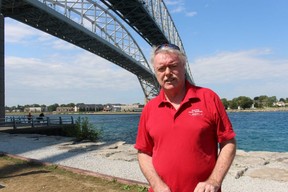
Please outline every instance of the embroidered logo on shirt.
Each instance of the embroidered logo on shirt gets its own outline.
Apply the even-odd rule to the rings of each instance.
[[[193,109],[187,113],[189,113],[189,115],[194,116],[202,116],[203,115],[203,111],[202,111],[199,109]]]

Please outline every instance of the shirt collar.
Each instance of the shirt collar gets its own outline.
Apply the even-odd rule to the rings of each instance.
[[[192,99],[197,98],[199,97],[197,96],[196,91],[197,87],[191,84],[189,81],[185,80],[185,87],[186,91],[185,96],[182,102],[183,103],[185,103]],[[157,98],[158,102],[158,104],[159,108],[160,106],[164,106],[166,102],[167,104],[168,102],[165,96],[164,91],[165,90],[161,89],[159,94]]]

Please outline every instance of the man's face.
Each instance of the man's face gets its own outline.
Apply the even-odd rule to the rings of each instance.
[[[173,89],[178,88],[184,84],[185,80],[185,70],[184,63],[182,63],[177,54],[171,53],[167,53],[163,52],[165,53],[159,53],[155,56],[154,61],[154,68],[156,75],[158,81],[161,87],[166,90],[170,90]]]

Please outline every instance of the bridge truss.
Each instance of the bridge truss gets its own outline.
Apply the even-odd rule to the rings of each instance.
[[[146,99],[148,100],[157,95],[159,91],[159,87],[153,71],[136,41],[118,18],[122,19],[128,24],[152,46],[167,42],[176,44],[185,52],[179,35],[171,17],[163,1],[164,0],[2,0],[0,5],[1,12],[5,17],[9,17],[29,25],[66,41],[102,57],[112,62],[136,75],[140,83]],[[193,79],[187,62],[186,74],[188,79],[193,83]]]

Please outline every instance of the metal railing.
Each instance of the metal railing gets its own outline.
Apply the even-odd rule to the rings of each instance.
[[[60,125],[63,125],[74,124],[74,119],[71,115],[71,117],[67,116],[63,117],[59,116],[60,117],[37,117],[17,116],[10,116],[12,117],[1,118],[0,121],[0,128],[3,127],[10,128],[8,127],[13,127],[13,129],[22,128],[24,128],[47,127]]]

